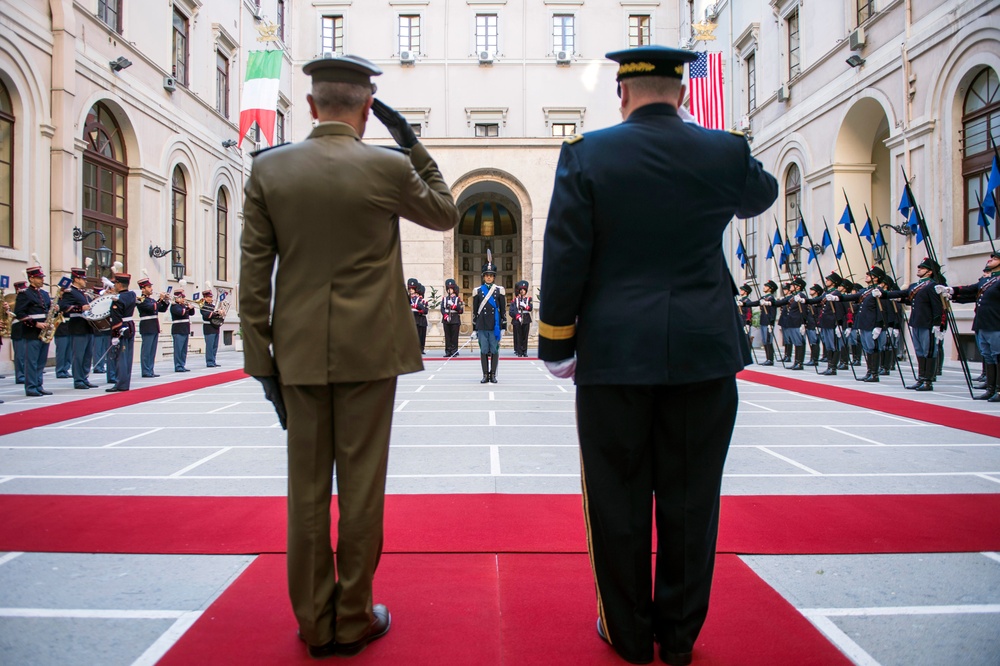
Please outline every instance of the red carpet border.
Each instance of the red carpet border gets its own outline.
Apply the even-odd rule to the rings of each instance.
[[[5,435],[51,424],[83,417],[144,402],[166,398],[185,392],[193,391],[239,380],[248,377],[241,369],[227,371],[186,379],[164,383],[160,385],[134,389],[75,400],[70,402],[31,409],[0,416],[0,435]]]
[[[180,554],[252,554],[285,552],[285,497],[153,497],[0,495],[0,551]],[[1000,551],[1000,494],[966,494],[958,495],[794,496],[723,496],[718,552],[745,554],[825,554]],[[585,553],[586,544],[580,496],[576,495],[389,495],[386,500],[385,553]]]
[[[937,405],[921,401],[874,394],[867,392],[748,370],[744,370],[737,375],[738,379],[864,408],[915,420],[1000,438],[1000,417]]]

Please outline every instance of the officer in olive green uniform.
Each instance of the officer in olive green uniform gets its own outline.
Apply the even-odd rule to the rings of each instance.
[[[364,58],[341,56],[310,61],[302,70],[313,78],[309,106],[318,123],[304,142],[279,146],[257,155],[245,189],[245,224],[242,240],[242,275],[270,276],[278,260],[271,313],[272,283],[268,279],[246,281],[239,297],[247,373],[259,379],[288,429],[288,586],[301,636],[313,657],[355,654],[388,631],[391,619],[385,606],[372,604],[372,581],[382,547],[384,495],[390,429],[397,375],[422,370],[419,343],[402,282],[399,217],[433,230],[447,230],[458,224],[458,213],[447,182],[402,115],[374,99],[370,77],[382,72]],[[361,142],[371,109],[402,149],[379,147]],[[331,545],[329,520],[334,462],[337,470],[338,532],[335,558]]]

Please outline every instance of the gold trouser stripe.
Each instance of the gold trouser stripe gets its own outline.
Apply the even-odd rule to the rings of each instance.
[[[566,340],[575,337],[575,324],[563,326],[554,326],[539,320],[538,332],[540,336],[544,337],[551,340]]]
[[[583,457],[581,448],[580,453],[581,478],[583,511],[585,523],[588,551],[597,598],[599,617],[609,644],[613,644],[609,627],[606,620],[600,588],[595,567],[592,537],[591,524],[589,513],[589,501]]]

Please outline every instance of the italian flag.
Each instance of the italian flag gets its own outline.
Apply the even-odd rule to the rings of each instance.
[[[243,140],[253,123],[257,122],[269,144],[274,146],[274,133],[283,51],[279,50],[250,51],[247,66],[247,74],[243,89],[240,117],[240,136],[238,144],[241,146]]]

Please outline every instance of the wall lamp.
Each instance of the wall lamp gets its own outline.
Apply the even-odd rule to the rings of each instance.
[[[73,227],[73,240],[76,242],[81,242],[85,239],[95,234],[100,234],[102,246],[96,250],[96,262],[103,271],[111,268],[113,251],[106,247],[106,238],[102,231],[94,230],[85,233],[78,227]]]
[[[223,140],[221,144],[223,148],[229,148],[234,147],[238,145],[237,141],[233,139],[227,139]]]
[[[853,54],[846,59],[847,64],[854,68],[858,67],[865,64],[866,60],[857,54]]]
[[[151,243],[149,249],[149,256],[152,258],[161,258],[171,254],[175,254],[175,260],[171,266],[171,272],[172,276],[176,281],[180,281],[184,276],[185,268],[184,264],[180,262],[176,252],[173,248],[166,250],[161,249],[158,245],[154,247]]]
[[[109,65],[113,72],[118,72],[131,66],[133,63],[122,55],[115,60],[110,61]]]

